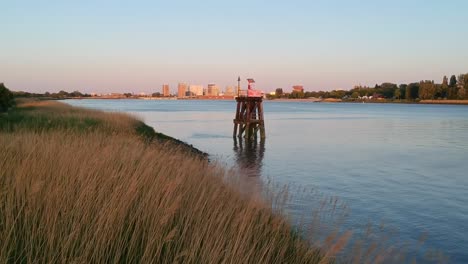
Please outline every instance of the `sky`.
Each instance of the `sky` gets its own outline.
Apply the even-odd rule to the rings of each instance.
[[[205,85],[215,83],[222,87],[236,84],[238,75],[243,79],[254,78],[258,89],[270,91],[280,87],[287,91],[294,85],[300,84],[308,91],[319,90],[350,89],[355,85],[374,85],[381,82],[406,83],[424,80],[441,82],[443,76],[468,72],[468,0],[423,0],[299,1],[257,1],[253,0],[221,1],[157,1],[86,1],[46,1],[0,0],[0,81],[13,91],[55,92],[60,90],[103,93],[112,92],[160,92],[162,84],[168,83],[174,93],[178,82]]]

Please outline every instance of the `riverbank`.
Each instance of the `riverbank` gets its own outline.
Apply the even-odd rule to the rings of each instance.
[[[413,101],[399,100],[377,99],[357,100],[329,98],[322,99],[320,98],[278,98],[274,99],[265,99],[265,101],[284,102],[299,102],[322,103],[362,103],[385,104],[393,103],[394,104],[434,104],[457,105],[468,105],[468,100],[427,100]],[[207,97],[194,98],[159,97],[153,98],[148,97],[136,98],[112,97],[85,97],[53,99],[54,98],[43,98],[40,100],[65,100],[69,99],[82,100],[86,99],[101,100],[154,100],[158,101],[177,100],[191,101],[193,100],[198,101],[196,100],[205,101],[209,100],[220,101],[231,101],[235,98],[230,96],[224,97],[215,97],[205,96]]]
[[[445,104],[462,105],[468,105],[468,100],[422,100],[418,103],[425,104]]]
[[[222,168],[209,163],[204,155],[198,155],[164,135],[151,132],[142,122],[128,115],[117,113],[107,113],[73,107],[57,102],[24,102],[0,117],[0,201],[2,212],[0,216],[0,262],[71,262],[104,263],[115,262],[162,263],[182,262],[187,263],[318,263],[329,262],[345,244],[345,238],[338,239],[329,252],[319,251],[297,235],[287,221],[263,202],[244,196],[224,179],[234,176]]]
[[[268,101],[281,102],[301,102],[324,103],[363,103],[386,104],[392,103],[397,104],[435,104],[458,105],[468,105],[468,100],[423,100],[417,101],[395,100],[378,99],[376,100],[346,100],[331,98],[322,99],[316,98],[288,99],[290,98],[280,98],[278,99],[268,99]]]

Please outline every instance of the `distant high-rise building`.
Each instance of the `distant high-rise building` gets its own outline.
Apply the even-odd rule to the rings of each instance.
[[[162,95],[165,97],[169,97],[170,95],[170,86],[167,84],[163,84],[162,87]]]
[[[225,90],[225,91],[224,95],[227,96],[234,96],[235,94],[234,89],[235,88],[231,86],[227,86]]]
[[[188,86],[186,83],[179,83],[178,86],[178,97],[186,97],[186,94]]]
[[[215,84],[211,83],[213,84],[208,84],[207,93],[208,96],[218,96],[219,94],[219,87]]]
[[[203,85],[190,85],[188,91],[189,89],[190,96],[203,96]]]
[[[293,88],[292,92],[304,92],[304,89],[302,85],[294,85]]]

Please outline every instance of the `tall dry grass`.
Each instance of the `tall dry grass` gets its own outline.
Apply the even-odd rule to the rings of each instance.
[[[135,128],[143,123],[130,115],[122,113],[109,113],[76,107],[72,107],[66,104],[55,101],[45,101],[23,100],[18,102],[18,107],[8,113],[0,117],[0,131],[13,132],[19,130],[24,130],[38,132],[49,130],[53,130],[87,132],[99,130],[99,131],[110,134],[134,134]]]
[[[140,263],[324,263],[333,260],[333,256],[322,257],[319,251],[312,247],[295,233],[284,218],[276,214],[265,204],[242,194],[226,183],[222,178],[231,176],[226,170],[211,164],[203,157],[191,155],[171,144],[163,144],[157,141],[150,143],[143,141],[134,130],[134,119],[125,115],[111,114],[66,107],[55,103],[35,103],[22,108],[34,107],[27,115],[36,115],[58,123],[44,128],[43,120],[38,123],[28,117],[19,121],[14,118],[0,133],[0,263]],[[77,124],[90,117],[100,125],[82,126]]]
[[[0,262],[7,262],[148,262],[261,263],[302,263],[315,262],[319,259],[317,253],[292,233],[286,221],[275,215],[260,203],[247,200],[225,185],[219,177],[223,170],[214,168],[202,159],[188,158],[182,153],[160,146],[156,147],[142,143],[138,138],[119,135],[69,133],[55,132],[37,133],[24,132],[0,135],[0,165],[2,169],[0,175]]]

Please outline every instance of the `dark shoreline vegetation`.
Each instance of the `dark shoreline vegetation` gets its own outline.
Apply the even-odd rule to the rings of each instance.
[[[441,83],[437,83],[432,80],[426,80],[418,82],[398,85],[393,83],[388,82],[376,85],[372,87],[358,85],[349,90],[317,91],[306,92],[294,91],[290,93],[284,92],[282,88],[277,88],[274,95],[267,95],[267,99],[305,99],[310,98],[337,99],[349,102],[368,100],[375,102],[385,102],[422,103],[435,103],[424,101],[429,100],[439,101],[442,103],[446,103],[451,100],[468,100],[468,74],[452,75],[450,79],[444,76]],[[452,103],[457,104],[457,102]]]
[[[8,89],[7,89],[3,83],[0,83],[0,113],[6,111],[15,104],[14,98],[14,94]]]

